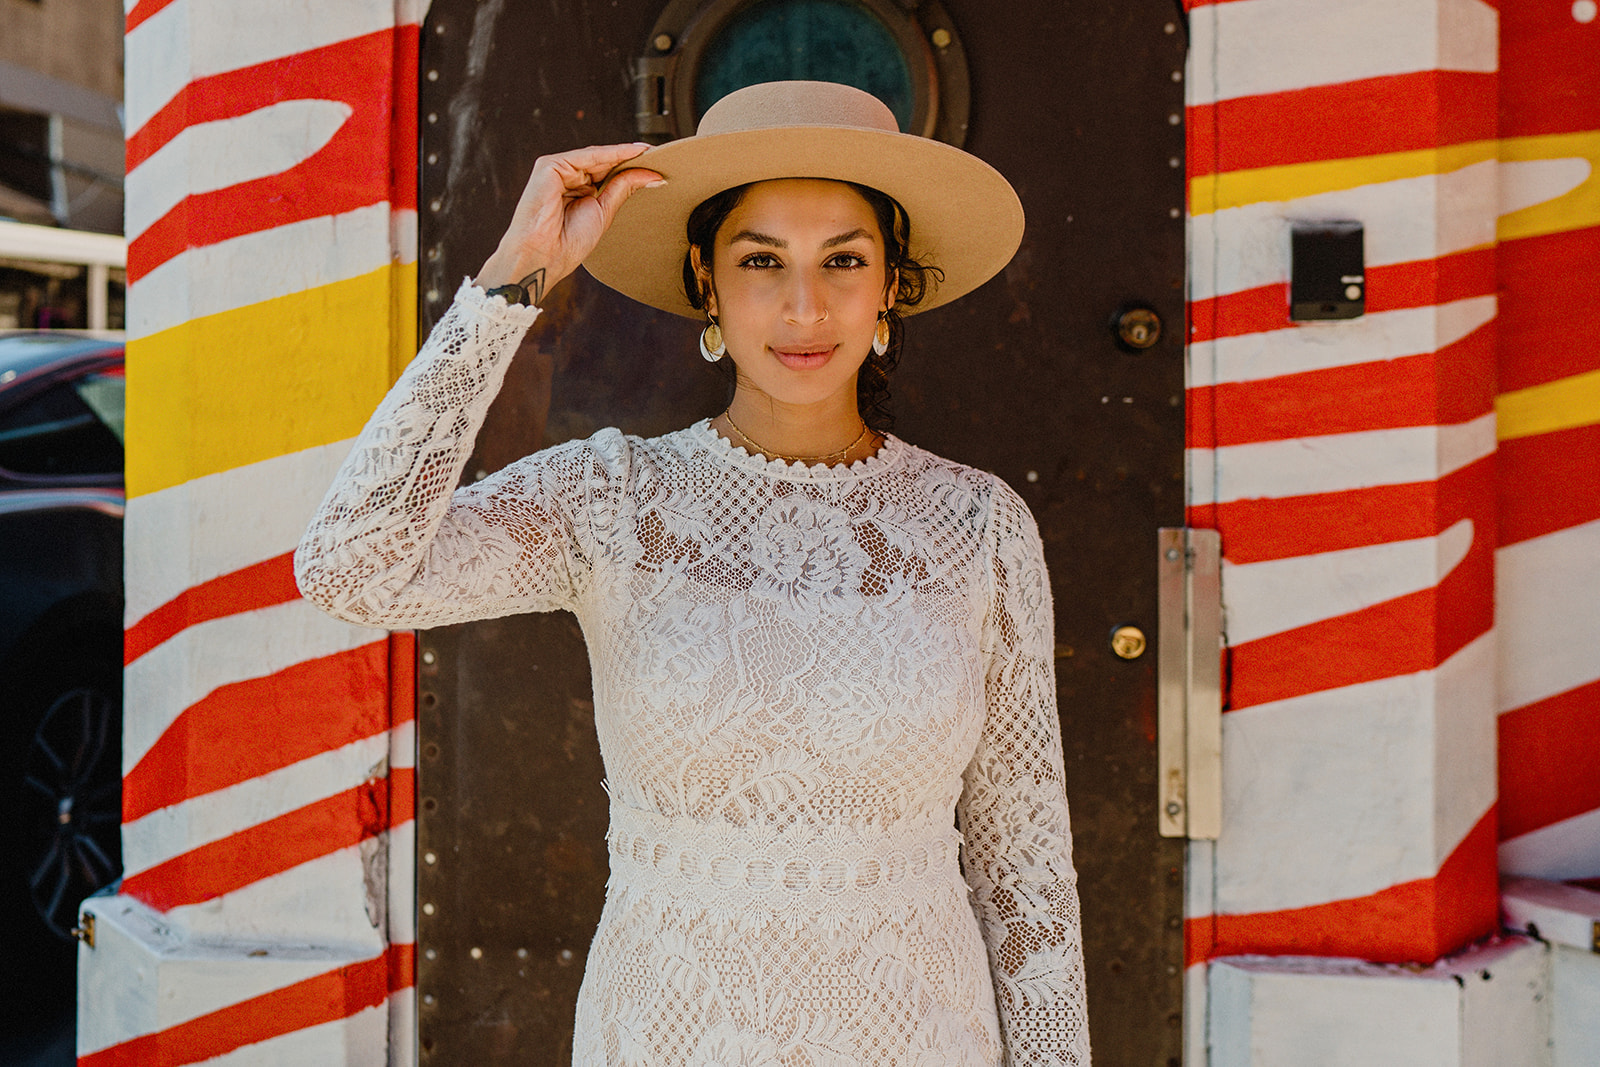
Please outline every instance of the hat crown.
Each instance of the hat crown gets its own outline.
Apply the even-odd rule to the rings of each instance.
[[[659,172],[667,182],[630,195],[586,261],[586,269],[602,282],[653,307],[698,320],[704,319],[683,291],[683,270],[689,249],[686,223],[697,206],[722,191],[760,182],[794,178],[840,181],[879,191],[900,203],[910,221],[910,251],[916,260],[939,267],[943,277],[909,313],[939,306],[978,287],[1000,270],[1018,247],[1025,226],[1022,206],[1010,184],[991,165],[949,144],[900,131],[889,108],[869,93],[847,85],[812,80],[756,84],[727,95],[708,108],[696,135],[669,141],[625,162],[620,169],[642,168]]]
[[[737,90],[714,103],[701,119],[695,136],[706,136],[767,128],[796,127],[856,127],[899,133],[899,126],[888,106],[868,92],[844,84],[813,81],[781,81],[756,84]]]

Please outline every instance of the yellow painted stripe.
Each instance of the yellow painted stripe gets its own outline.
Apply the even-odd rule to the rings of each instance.
[[[1585,132],[1506,139],[1502,144],[1499,158],[1507,163],[1572,158],[1587,159],[1590,165],[1589,178],[1564,195],[1503,216],[1498,223],[1498,236],[1501,241],[1567,231],[1600,225],[1600,131]]]
[[[1451,172],[1470,165],[1498,158],[1498,141],[1486,140],[1454,145],[1369,156],[1230,171],[1193,178],[1190,185],[1190,212],[1196,215],[1258,203],[1286,201],[1378,183]]]
[[[1499,220],[1498,239],[1509,240],[1600,225],[1600,130],[1573,133],[1478,141],[1436,148],[1305,163],[1231,171],[1197,177],[1190,181],[1190,213],[1196,215],[1258,203],[1285,201],[1382,182],[1446,173],[1491,159],[1513,162],[1574,158],[1587,159],[1591,166],[1590,178],[1565,195],[1506,215]]]
[[[1495,400],[1499,440],[1508,440],[1600,423],[1600,371],[1592,371],[1499,395]]]
[[[361,276],[184,323],[128,344],[127,493],[131,497],[175,486],[195,478],[354,436],[415,349],[416,267],[408,264],[388,266]]]
[[[393,282],[390,287],[390,319],[389,374],[384,386],[385,393],[417,353],[417,317],[419,305],[417,295],[418,275],[415,263],[396,265],[391,271]]]

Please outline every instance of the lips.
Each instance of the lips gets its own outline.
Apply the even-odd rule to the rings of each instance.
[[[825,365],[831,357],[837,346],[805,346],[773,348],[773,353],[784,366],[796,370],[809,370]]]

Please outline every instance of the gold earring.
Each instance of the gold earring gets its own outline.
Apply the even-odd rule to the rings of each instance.
[[[872,345],[873,352],[880,356],[884,355],[889,347],[890,339],[890,328],[886,313],[878,320]]]
[[[717,362],[726,355],[726,347],[720,327],[715,319],[711,319],[700,335],[699,346],[702,357],[707,361],[713,363]]]

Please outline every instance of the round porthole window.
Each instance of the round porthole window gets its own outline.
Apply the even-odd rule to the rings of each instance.
[[[717,100],[735,90],[764,81],[794,79],[843,82],[871,93],[888,105],[905,133],[912,125],[916,93],[905,55],[887,26],[869,10],[849,0],[768,0],[748,6],[727,19],[708,43],[693,78],[696,112],[701,115]]]
[[[705,110],[726,94],[757,82],[796,79],[840,82],[868,91],[888,105],[903,130],[961,145],[966,133],[968,92],[965,56],[950,20],[940,5],[926,0],[912,13],[887,0],[676,0],[664,10],[636,67],[636,118],[640,138],[656,143],[691,134]]]

